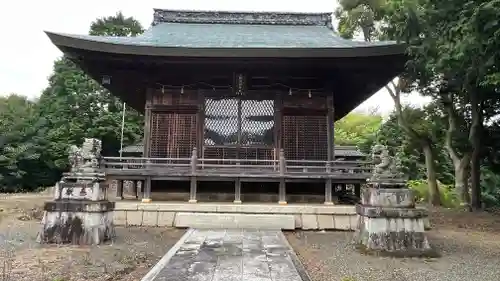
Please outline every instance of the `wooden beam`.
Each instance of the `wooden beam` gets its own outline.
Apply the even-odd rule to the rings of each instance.
[[[198,91],[198,111],[196,114],[196,122],[197,130],[196,134],[197,144],[198,157],[202,158],[203,156],[204,137],[205,107],[205,99],[204,95],[202,91]]]
[[[151,157],[150,153],[151,137],[151,123],[152,119],[151,112],[152,92],[151,89],[148,89],[146,93],[146,101],[144,118],[145,120],[144,130],[143,151],[143,157]]]
[[[335,155],[334,134],[334,111],[333,96],[329,96],[328,98],[327,96],[327,114],[326,118],[327,128],[326,127],[327,133],[327,160],[332,162],[335,158],[334,153]]]
[[[282,125],[283,115],[283,110],[282,95],[278,93],[275,97],[274,108],[274,113],[275,117],[274,122],[274,132],[275,136],[274,140],[275,144],[275,149],[276,159],[279,152],[282,148],[282,129],[283,123]]]
[[[156,105],[151,105],[149,108],[151,112],[173,113],[192,114],[196,114],[199,110],[198,106],[196,105],[168,105],[154,104]]]

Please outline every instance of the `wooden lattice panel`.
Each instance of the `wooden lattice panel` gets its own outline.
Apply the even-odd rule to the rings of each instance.
[[[237,157],[237,149],[234,147],[214,146],[205,146],[204,149],[203,158],[212,159],[236,159]]]
[[[295,160],[327,160],[327,129],[326,116],[284,116],[282,129],[283,137],[283,146],[286,159]]]
[[[198,105],[198,95],[196,91],[186,90],[182,93],[178,90],[164,90],[163,93],[159,90],[154,93],[152,97],[152,104],[165,105]]]
[[[274,159],[274,148],[268,147],[234,147],[212,146],[204,146],[204,158],[215,159],[243,159],[264,160],[262,159],[270,160]]]
[[[243,159],[268,160],[270,160],[274,159],[274,148],[270,147],[242,147],[240,150],[240,158]]]
[[[196,114],[157,113],[152,113],[151,132],[151,157],[165,158],[184,158],[191,157],[193,148],[196,146]]]

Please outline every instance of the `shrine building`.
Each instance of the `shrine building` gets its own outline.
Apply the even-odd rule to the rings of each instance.
[[[50,39],[63,53],[103,86],[129,106],[144,114],[144,141],[124,148],[122,157],[104,157],[101,167],[109,180],[119,180],[119,194],[124,181],[132,181],[140,187],[137,195],[143,202],[158,201],[211,202],[244,202],[309,203],[332,204],[347,196],[347,192],[359,197],[359,189],[369,176],[371,165],[363,160],[362,154],[355,147],[335,147],[334,122],[343,117],[383,87],[403,70],[406,59],[404,45],[391,42],[363,42],[343,39],[333,30],[331,13],[237,12],[211,11],[180,11],[155,9],[152,26],[139,37],[107,37],[46,32]],[[346,186],[354,186],[354,190],[346,191]]]

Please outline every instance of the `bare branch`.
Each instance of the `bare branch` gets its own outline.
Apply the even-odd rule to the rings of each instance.
[[[389,83],[395,88],[390,90],[390,86],[386,86],[394,102],[397,119],[400,126],[410,137],[420,142],[424,141],[422,137],[416,131],[412,129],[403,115],[403,108],[401,103],[400,94],[403,83],[402,79],[399,79],[397,85],[392,81]]]

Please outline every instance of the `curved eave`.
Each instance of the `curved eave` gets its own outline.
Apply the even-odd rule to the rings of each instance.
[[[182,57],[219,57],[272,58],[319,58],[366,57],[381,56],[400,55],[405,53],[406,44],[393,44],[353,47],[313,48],[206,48],[182,47],[175,47],[153,46],[145,44],[121,44],[113,42],[97,41],[86,38],[54,33],[50,32],[46,32],[53,44],[60,48],[66,47],[90,51],[113,54],[145,56]]]

